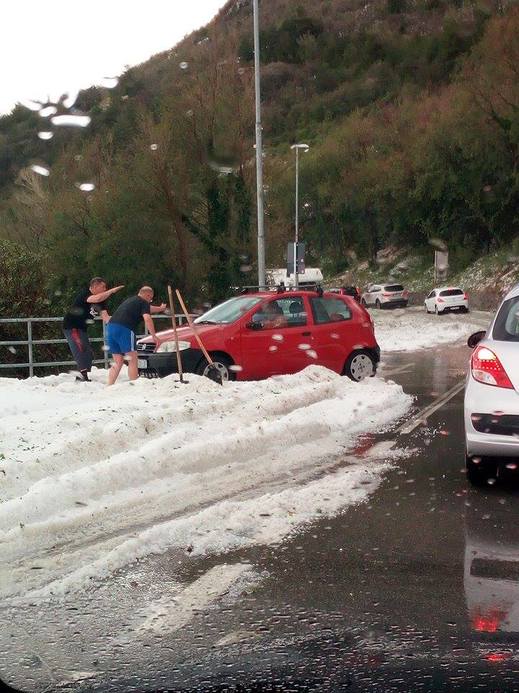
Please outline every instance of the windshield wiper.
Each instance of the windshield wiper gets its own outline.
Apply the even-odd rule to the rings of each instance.
[[[195,324],[201,324],[201,325],[205,324],[209,325],[210,324],[219,324],[218,322],[209,320],[195,320]]]

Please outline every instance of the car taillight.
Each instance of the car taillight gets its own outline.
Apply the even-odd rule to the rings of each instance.
[[[382,296],[387,297],[393,296],[392,295],[392,294],[387,292],[383,292],[382,295]]]
[[[465,291],[464,296],[464,300],[467,300],[468,302],[469,299],[468,295]]]
[[[513,389],[513,386],[504,368],[495,353],[485,346],[478,346],[474,352],[471,359],[471,370],[473,378],[480,383],[504,388]]]
[[[443,298],[439,297],[438,299],[437,297],[437,302],[440,303],[441,303],[445,302]]]
[[[472,619],[472,627],[475,631],[483,633],[496,633],[505,615],[503,612],[495,610],[487,614],[475,614]]]

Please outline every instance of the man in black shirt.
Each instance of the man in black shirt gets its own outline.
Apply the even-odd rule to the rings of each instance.
[[[89,382],[88,374],[92,366],[92,351],[87,332],[87,324],[100,314],[106,324],[110,318],[107,311],[106,302],[111,295],[120,290],[124,286],[118,286],[108,290],[106,281],[100,277],[94,277],[90,282],[89,287],[84,287],[77,295],[71,307],[64,317],[63,324],[63,330],[80,374],[75,380]]]
[[[126,299],[116,310],[107,326],[106,333],[106,339],[109,349],[113,356],[114,362],[109,372],[108,385],[114,384],[124,363],[124,356],[128,356],[128,371],[130,380],[138,379],[138,369],[135,333],[139,323],[142,318],[156,345],[160,344],[160,338],[157,336],[151,314],[162,312],[166,307],[166,303],[159,306],[151,306],[154,293],[152,287],[145,286],[140,289],[138,295]]]

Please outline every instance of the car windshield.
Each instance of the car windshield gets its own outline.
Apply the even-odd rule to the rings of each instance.
[[[461,289],[455,288],[451,289],[447,289],[440,292],[440,296],[445,297],[463,295],[464,293]]]
[[[261,297],[242,296],[230,299],[216,306],[205,313],[194,321],[197,324],[229,324],[234,322],[242,316],[246,312],[262,300]]]
[[[519,295],[504,302],[501,307],[497,316],[493,331],[493,338],[500,341],[512,341],[519,342]]]

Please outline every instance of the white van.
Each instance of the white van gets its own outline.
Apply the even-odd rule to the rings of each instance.
[[[267,285],[274,287],[282,283],[287,287],[294,287],[294,274],[288,275],[285,268],[280,269],[273,269],[267,270],[266,275]],[[304,274],[298,274],[298,284],[300,288],[304,288],[306,286],[320,284],[323,282],[323,276],[322,271],[318,268],[306,268]]]

